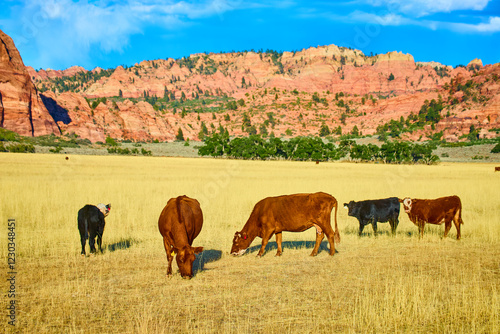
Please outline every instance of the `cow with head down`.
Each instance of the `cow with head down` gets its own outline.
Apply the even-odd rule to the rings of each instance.
[[[450,196],[434,199],[416,199],[407,197],[403,199],[399,199],[399,202],[402,203],[405,211],[408,215],[409,219],[419,228],[420,233],[420,237],[423,237],[424,229],[426,223],[440,225],[445,222],[444,238],[446,238],[453,222],[457,230],[457,240],[461,239],[461,232],[460,228],[463,221],[461,216],[462,210],[462,206],[460,198],[457,196]]]
[[[186,196],[178,196],[180,197],[170,199],[165,207],[162,211],[158,221],[159,230],[163,238],[163,242],[168,261],[167,277],[172,277],[172,265],[173,257],[176,253],[176,261],[182,278],[190,279],[193,275],[193,263],[195,259],[195,254],[199,254],[203,251],[203,247],[192,247],[193,240],[199,235],[202,228],[203,222],[203,217],[201,208],[199,202],[195,199],[190,198]]]
[[[105,225],[105,218],[109,213],[111,209],[111,205],[109,204],[105,205],[100,202],[97,206],[91,205],[86,205],[78,211],[78,227],[80,235],[82,251],[81,249],[81,255],[86,256],[85,248],[87,239],[89,239],[90,252],[92,254],[96,252],[95,243],[95,239],[97,235],[97,242],[99,250],[102,254],[102,238]]]
[[[301,232],[315,226],[316,232],[316,244],[310,256],[317,255],[321,242],[326,234],[330,247],[330,255],[335,255],[335,247],[334,242],[340,242],[340,237],[337,225],[337,200],[332,196],[322,192],[308,194],[298,194],[264,198],[256,204],[249,218],[241,231],[235,233],[231,250],[231,254],[236,255],[243,255],[256,237],[262,238],[262,245],[257,255],[259,257],[263,256],[267,243],[274,233],[275,234],[277,243],[277,257],[282,254],[282,231]],[[331,222],[331,212],[335,206],[335,230],[332,229]]]

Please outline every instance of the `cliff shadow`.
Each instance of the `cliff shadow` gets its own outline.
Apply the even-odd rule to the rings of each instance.
[[[284,253],[288,249],[310,249],[314,248],[316,241],[282,241],[282,248]],[[269,252],[277,249],[277,242],[268,242],[263,256]],[[318,250],[318,254],[324,251],[328,252],[330,251],[328,247],[329,245],[328,241],[322,241]],[[245,254],[248,254],[259,251],[262,245],[255,245],[257,246],[250,247]],[[337,249],[335,252],[338,253]]]
[[[70,117],[69,118],[68,110],[64,108],[57,104],[57,102],[53,99],[49,97],[47,97],[42,94],[40,94],[43,103],[56,123],[60,121],[64,123],[64,124],[68,124],[72,121]]]
[[[220,260],[222,256],[222,251],[218,250],[204,250],[202,253],[197,255],[195,260],[193,263],[193,274],[195,275],[199,272],[205,270],[204,268],[205,264],[212,262],[214,262]]]

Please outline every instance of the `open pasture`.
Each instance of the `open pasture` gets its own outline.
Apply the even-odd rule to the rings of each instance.
[[[446,333],[500,333],[500,175],[491,164],[442,164],[435,166],[415,166],[338,163],[238,161],[205,159],[99,156],[71,156],[66,161],[62,155],[5,154],[0,159],[0,194],[2,291],[7,291],[7,218],[16,218],[16,327],[7,326],[7,317],[2,315],[2,328],[23,333],[333,333],[433,332]],[[339,203],[338,219],[341,238],[335,257],[328,256],[326,238],[317,257],[309,257],[315,238],[314,229],[299,233],[283,233],[284,254],[275,258],[276,244],[273,237],[263,258],[255,258],[261,239],[257,237],[247,255],[236,257],[228,255],[234,234],[242,228],[256,202],[267,196],[322,191],[332,194]],[[358,237],[358,222],[341,206],[345,201],[393,197],[435,198],[454,194],[461,198],[463,207],[462,240],[457,242],[454,225],[447,239],[441,239],[445,226],[427,225],[423,240],[402,209],[396,237],[391,237],[388,223],[379,224],[379,236],[374,238],[371,226],[366,226],[362,237]],[[205,225],[192,246],[204,246],[204,251],[195,262],[196,276],[191,280],[183,280],[177,272],[170,280],[166,278],[166,258],[157,224],[159,215],[169,198],[184,194],[200,200]],[[81,257],[76,213],[84,204],[112,203],[103,238],[104,255]],[[1,307],[6,316],[8,299],[3,296]]]

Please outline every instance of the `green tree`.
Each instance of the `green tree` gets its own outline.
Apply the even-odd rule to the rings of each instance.
[[[500,143],[497,143],[495,147],[491,150],[491,153],[500,153]]]
[[[184,138],[182,129],[179,126],[178,132],[176,136],[176,140],[179,141],[184,141]]]
[[[359,130],[356,124],[351,131],[351,135],[355,136],[359,136]]]
[[[324,137],[330,134],[330,130],[328,126],[327,125],[323,123],[320,129],[319,134],[320,137]]]

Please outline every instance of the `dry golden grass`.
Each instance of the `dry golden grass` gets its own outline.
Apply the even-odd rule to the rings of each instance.
[[[6,223],[10,216],[17,220],[17,331],[25,333],[81,333],[85,332],[124,333],[284,333],[381,332],[500,333],[500,204],[499,200],[500,176],[490,164],[443,164],[436,166],[402,166],[335,163],[262,162],[198,159],[99,156],[73,156],[67,161],[60,155],[2,154],[0,162],[0,215],[4,228],[0,233],[2,270],[7,276]],[[228,255],[234,232],[241,229],[257,201],[267,196],[324,190],[336,197],[340,204],[348,201],[392,196],[430,198],[456,194],[462,198],[464,222],[461,241],[457,242],[454,226],[447,239],[442,240],[443,226],[428,226],[423,239],[419,240],[416,228],[402,212],[396,237],[391,237],[388,224],[379,224],[379,235],[376,239],[368,225],[362,237],[357,236],[358,222],[339,207],[338,216],[342,242],[336,246],[338,252],[333,258],[327,254],[325,240],[317,257],[309,258],[315,231],[283,234],[284,255],[276,259],[274,238],[263,258],[256,258],[256,247],[247,255],[236,258]],[[195,263],[196,275],[192,280],[182,280],[178,274],[166,279],[166,258],[157,225],[158,216],[169,198],[184,194],[200,200],[205,220],[201,234],[193,243],[206,249]],[[88,203],[96,204],[100,202],[112,204],[103,239],[105,254],[81,258],[76,216],[79,208]],[[3,297],[1,307],[5,311],[7,299]],[[262,240],[257,238],[252,245],[257,247]],[[1,327],[8,328],[5,316]]]

